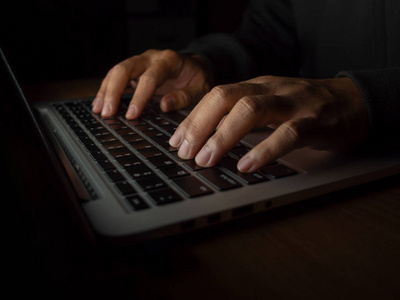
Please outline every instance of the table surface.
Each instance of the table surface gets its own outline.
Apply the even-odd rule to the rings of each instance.
[[[289,206],[191,233],[137,246],[128,246],[114,249],[97,247],[88,251],[79,251],[81,245],[71,246],[72,242],[60,234],[44,238],[46,246],[40,246],[41,252],[40,264],[47,280],[46,287],[53,286],[49,293],[71,296],[79,294],[101,299],[107,295],[115,299],[158,297],[162,299],[225,299],[252,298],[256,299],[297,297],[330,298],[361,296],[371,298],[390,299],[400,295],[400,175],[392,177],[311,199]],[[34,85],[25,87],[26,96],[31,101],[94,96],[99,86],[100,79],[78,80]],[[41,228],[49,225],[41,218]]]

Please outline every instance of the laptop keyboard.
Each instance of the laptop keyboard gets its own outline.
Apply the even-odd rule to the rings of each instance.
[[[180,122],[184,117],[177,113],[162,113],[158,108],[158,104],[149,105],[138,120],[126,120],[123,115],[126,109],[126,102],[130,99],[123,97],[120,107],[120,112],[113,117],[104,119],[91,112],[91,99],[54,104],[55,109],[67,124],[108,181],[112,184],[118,193],[129,203],[133,210],[149,209],[154,205],[158,206],[218,192],[240,188],[244,186],[277,179],[296,174],[295,170],[283,164],[276,162],[262,168],[257,172],[250,174],[238,172],[236,165],[239,159],[249,150],[248,146],[239,143],[221,160],[217,166],[210,168],[203,168],[197,165],[194,160],[183,160],[177,156],[177,149],[170,146],[168,142]]]

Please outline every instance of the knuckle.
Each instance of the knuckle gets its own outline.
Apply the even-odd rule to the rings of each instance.
[[[142,55],[147,56],[151,56],[159,52],[159,50],[151,49],[150,49],[146,50],[146,51],[142,53]]]
[[[282,135],[287,141],[291,141],[292,143],[296,143],[300,141],[304,135],[302,127],[300,122],[294,121],[288,121],[280,126],[278,129],[282,130]]]
[[[193,97],[190,93],[186,91],[181,90],[177,92],[177,97],[179,100],[179,108],[182,108],[188,106],[192,101]]]
[[[268,75],[260,77],[261,80],[269,82],[273,82],[277,80],[277,76],[271,75]]]
[[[124,62],[122,62],[118,64],[113,67],[111,71],[113,72],[111,73],[116,73],[126,75],[128,74],[128,68]]]
[[[148,70],[140,76],[140,81],[141,81],[147,85],[153,85],[155,83],[155,79],[156,75],[155,73],[149,70]]]
[[[220,85],[215,87],[214,87],[209,94],[209,95],[212,100],[217,102],[223,104],[227,102],[229,97],[232,95],[232,85]]]
[[[162,58],[167,59],[171,59],[175,60],[179,55],[178,53],[173,50],[169,49],[164,49],[166,50],[162,50],[161,55]]]
[[[301,80],[297,83],[299,84],[300,92],[310,94],[314,94],[318,92],[321,88],[321,86],[312,82],[305,80]]]
[[[231,142],[228,137],[220,132],[217,131],[212,137],[210,137],[208,144],[211,148],[216,149],[223,149],[227,147]]]
[[[243,114],[247,114],[254,115],[261,111],[262,110],[262,106],[260,102],[255,99],[254,97],[246,96],[239,100],[237,104],[240,110]]]

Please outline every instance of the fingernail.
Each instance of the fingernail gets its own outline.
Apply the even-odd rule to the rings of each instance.
[[[93,102],[92,103],[92,111],[95,113],[99,113],[101,111],[102,105],[102,100],[99,98],[95,98]]]
[[[180,143],[181,145],[182,136],[180,132],[180,131],[177,130],[170,139],[169,142],[169,144],[173,147],[179,147]]]
[[[110,115],[111,111],[111,104],[107,102],[108,103],[105,103],[101,114],[102,114],[103,117],[108,117]]]
[[[126,119],[131,119],[135,118],[136,114],[136,112],[137,110],[135,105],[130,105],[126,113]]]
[[[195,158],[197,164],[204,167],[207,166],[208,166],[209,160],[210,162],[211,154],[212,154],[208,147],[209,146],[204,146],[198,154],[197,153],[196,160]]]
[[[183,158],[187,158],[189,153],[189,142],[185,139],[182,144],[179,148],[179,149],[178,153],[179,157]]]
[[[239,161],[237,166],[239,171],[243,173],[252,172],[252,170],[254,167],[254,163],[252,158],[248,156],[245,156]]]

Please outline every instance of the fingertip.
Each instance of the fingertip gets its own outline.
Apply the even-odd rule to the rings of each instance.
[[[92,105],[92,111],[97,114],[101,112],[102,110],[103,102],[102,104],[102,99],[98,97],[97,97],[93,100]]]
[[[137,109],[136,105],[130,105],[126,113],[125,117],[129,120],[137,118]]]
[[[112,107],[111,103],[106,102],[103,107],[102,111],[101,112],[101,116],[104,118],[112,116]]]
[[[163,112],[167,112],[172,111],[176,109],[175,106],[175,100],[172,98],[168,98],[166,99],[162,99],[160,102],[160,108]]]
[[[245,173],[250,173],[255,171],[256,169],[254,161],[250,156],[245,156],[239,161],[237,167],[240,172]]]
[[[179,130],[176,130],[174,134],[172,136],[169,141],[169,144],[173,147],[179,147],[181,145],[183,137]]]

